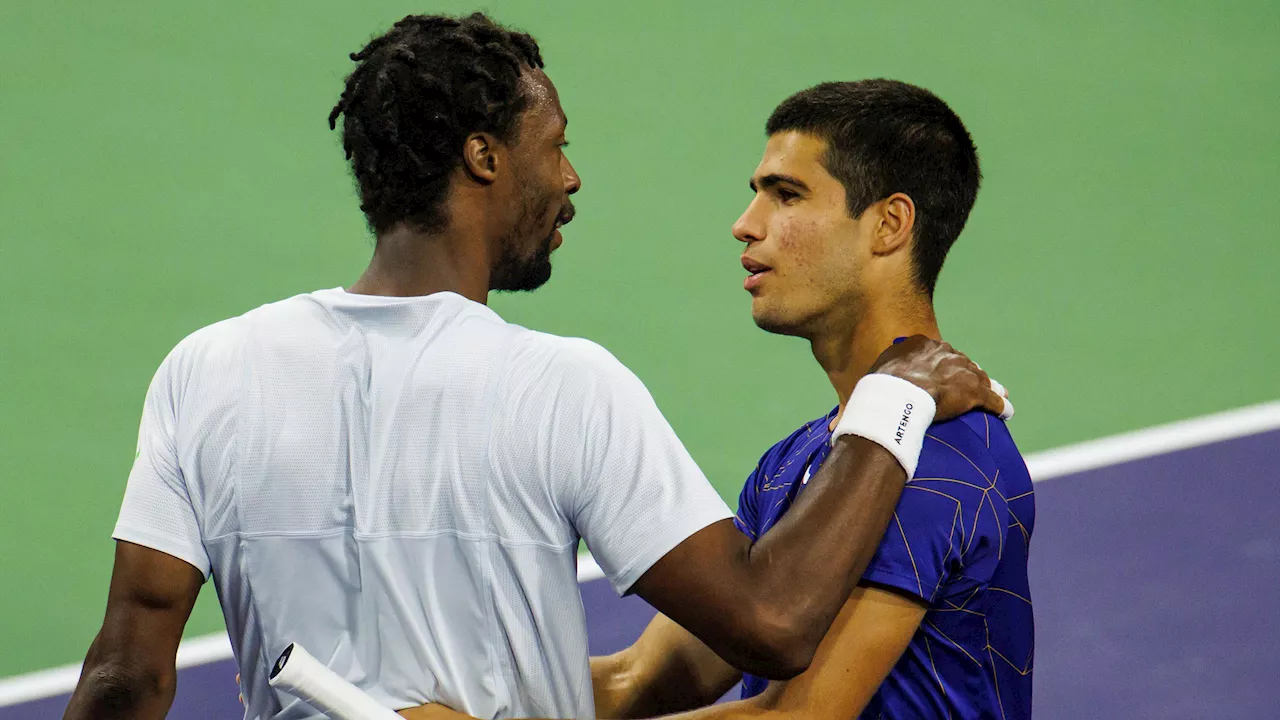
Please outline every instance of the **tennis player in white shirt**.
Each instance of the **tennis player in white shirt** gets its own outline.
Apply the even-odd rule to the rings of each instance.
[[[833,452],[783,521],[757,544],[745,537],[637,378],[604,349],[586,340],[557,337],[506,323],[484,304],[491,290],[532,290],[545,282],[581,180],[564,154],[566,118],[533,38],[477,16],[410,16],[351,57],[358,63],[334,111],[376,245],[370,265],[354,285],[291,297],[199,330],[181,341],[161,365],[147,393],[134,465],[114,534],[117,546],[105,620],[91,647],[65,718],[163,718],[173,700],[178,642],[202,584],[212,576],[240,670],[247,718],[310,718],[316,710],[267,684],[271,664],[291,641],[391,710],[438,701],[477,717],[594,717],[583,612],[576,582],[576,548],[584,538],[616,591],[637,594],[695,634],[733,665],[766,678],[788,678],[802,671],[878,545],[930,421],[981,407],[1000,413],[1005,404],[979,369],[951,347],[918,337],[896,346],[877,362],[878,380],[855,391]]]

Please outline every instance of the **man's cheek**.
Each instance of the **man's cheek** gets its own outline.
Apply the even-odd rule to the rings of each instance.
[[[786,273],[797,286],[812,286],[819,284],[818,277],[822,274],[824,263],[820,239],[819,224],[811,219],[792,216],[781,221],[777,229],[779,240],[779,254],[785,261]]]

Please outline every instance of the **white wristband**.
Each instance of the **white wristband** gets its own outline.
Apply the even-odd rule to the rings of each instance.
[[[895,456],[906,472],[908,480],[914,476],[926,431],[931,424],[936,410],[936,403],[928,392],[901,378],[884,374],[873,373],[865,376],[858,382],[832,435],[832,444],[841,436],[849,434],[860,436],[879,444]]]

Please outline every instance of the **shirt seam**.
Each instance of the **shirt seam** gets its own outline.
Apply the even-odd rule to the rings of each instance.
[[[577,542],[554,543],[532,540],[513,540],[490,533],[468,533],[452,530],[428,531],[366,532],[353,531],[348,528],[337,528],[323,531],[258,531],[252,532],[234,531],[206,539],[206,543],[222,542],[231,539],[249,539],[279,537],[284,538],[325,538],[345,535],[349,535],[358,540],[397,539],[428,539],[438,537],[453,537],[473,541],[492,541],[507,547],[526,547],[535,546],[555,550],[561,550],[575,546]]]
[[[240,472],[243,467],[242,444],[239,439],[244,409],[249,407],[248,396],[252,392],[256,367],[255,356],[250,350],[257,338],[259,329],[258,313],[251,311],[244,314],[247,326],[240,349],[243,354],[241,381],[238,391],[238,404],[235,429],[232,435],[234,445],[231,454],[234,463],[229,478],[236,518],[236,528],[244,526],[243,508],[239,494],[240,486]],[[257,653],[260,666],[270,668],[274,660],[268,656],[268,638],[263,628],[262,613],[255,588],[252,557],[243,544],[243,539],[238,532],[231,534],[239,546],[234,551],[243,585],[240,594],[245,603],[247,611],[244,633],[256,635]],[[250,690],[259,708],[263,704],[272,709],[281,709],[277,694],[269,691],[264,695],[259,672],[259,682]],[[252,644],[248,636],[232,641],[234,654],[238,660],[246,644]]]
[[[496,602],[497,586],[495,570],[494,548],[492,544],[482,555],[488,588],[484,610],[486,627],[490,640],[486,649],[489,666],[494,669],[495,693],[515,703],[514,689],[509,682],[509,677],[514,674],[505,652],[499,655],[498,648],[505,647],[498,624]],[[484,436],[483,455],[488,476],[485,486],[485,527],[491,530],[493,522],[493,492],[498,473],[491,455],[493,446],[495,407],[518,336],[513,334],[504,337],[505,344],[492,371],[494,379],[487,384],[484,407],[486,432]],[[532,546],[543,546],[545,543],[531,542]],[[502,539],[494,537],[500,544]],[[485,535],[494,535],[490,531]]]

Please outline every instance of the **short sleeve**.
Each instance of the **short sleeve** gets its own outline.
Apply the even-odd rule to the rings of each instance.
[[[171,354],[156,373],[147,392],[139,432],[136,456],[129,476],[121,509],[112,538],[147,547],[178,558],[194,566],[207,578],[210,574],[211,564],[202,540],[196,513],[189,496],[179,463],[175,440],[177,411],[175,406],[174,379],[175,354]]]
[[[588,341],[541,336],[552,344],[552,356],[543,363],[525,352],[522,373],[540,365],[534,402],[521,403],[522,424],[538,422],[543,439],[533,451],[550,465],[552,493],[616,591],[624,594],[652,565],[695,532],[733,515],[688,453],[640,380],[607,351]]]
[[[756,468],[749,475],[739,496],[738,508],[734,518],[735,526],[753,541],[758,540],[759,517],[758,512],[759,494],[760,490],[758,481],[761,470],[761,464],[757,464]]]
[[[946,580],[948,565],[954,554],[959,536],[959,503],[949,496],[939,495],[909,483],[904,490],[884,538],[863,576],[863,580],[894,587],[932,604]]]
[[[969,591],[991,571],[984,568],[996,559],[1003,525],[1001,518],[1004,506],[993,486],[979,466],[989,460],[976,449],[953,437],[947,443],[931,434],[926,440],[917,474],[905,487],[882,542],[863,576],[863,580],[901,590],[931,604],[965,586]]]

